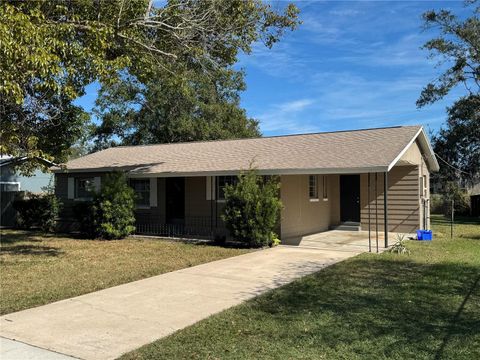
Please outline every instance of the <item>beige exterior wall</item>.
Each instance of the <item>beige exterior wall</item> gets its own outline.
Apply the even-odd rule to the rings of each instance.
[[[399,166],[393,168],[388,175],[388,214],[389,232],[411,233],[419,228],[420,218],[418,166]],[[370,196],[370,225],[372,230],[376,230],[376,214],[378,214],[378,227],[379,231],[383,232],[384,226],[384,173],[379,173],[377,179],[377,196],[375,196],[375,175],[371,173]],[[361,224],[362,230],[368,230],[369,209],[368,204],[368,174],[361,174],[361,194],[360,198],[361,210]]]
[[[212,225],[213,227],[221,229],[222,234],[224,225],[221,216],[224,204],[222,201],[207,200],[207,182],[206,177],[185,177],[185,224],[188,226],[205,226]],[[213,223],[210,222],[213,216]]]
[[[420,228],[424,228],[426,229],[430,227],[430,175],[427,164],[424,157],[421,152],[417,142],[414,142],[400,160],[398,164],[403,164],[408,163],[412,164],[418,167],[419,185],[419,199],[418,197],[419,204]],[[420,180],[423,176],[424,182],[424,189],[420,189],[421,181]]]
[[[280,236],[282,240],[299,237],[303,235],[324,231],[340,223],[340,175],[318,175],[318,201],[310,201],[308,191],[308,175],[282,175],[281,180],[281,199],[284,206],[281,213]],[[389,195],[388,199],[389,231],[408,233],[424,227],[429,228],[429,171],[418,146],[415,142],[401,158],[398,163],[389,173],[388,180]],[[225,226],[220,218],[224,203],[214,200],[207,200],[207,177],[185,177],[185,215],[186,225],[193,225],[204,222],[210,224],[213,214],[213,225],[221,229]],[[157,178],[157,206],[144,209],[137,209],[136,214],[138,222],[165,224],[165,178]],[[104,178],[105,173],[76,173],[72,174],[56,174],[56,193],[64,204],[62,218],[72,220],[72,206],[76,201],[68,199],[68,177],[99,176]],[[361,226],[363,230],[368,230],[368,187],[367,174],[360,174],[360,204]],[[377,197],[379,231],[383,231],[383,173],[378,173]],[[375,213],[374,174],[371,174],[370,207],[371,230],[375,230]],[[324,201],[322,197],[323,178],[327,180],[328,200]],[[419,187],[424,176],[426,188],[424,192]]]
[[[295,238],[307,234],[328,230],[332,223],[338,222],[339,216],[339,204],[338,175],[318,175],[318,182],[317,180],[319,198],[317,202],[309,200],[308,175],[285,175],[281,177],[281,199],[283,204],[283,208],[281,214],[281,240],[288,242],[288,238]],[[322,195],[323,179],[326,179],[328,188],[328,200],[323,200]]]
[[[429,173],[428,168],[417,144],[413,143],[399,161],[397,166],[394,166],[388,175],[388,213],[389,231],[393,232],[408,233],[412,233],[416,230],[424,227],[424,219],[426,219],[426,227],[429,227],[429,198],[430,194],[429,185]],[[372,230],[375,230],[375,225],[376,203],[378,207],[378,224],[379,231],[384,231],[384,190],[383,173],[378,173],[377,196],[375,196],[375,175],[371,173],[370,202],[370,225]],[[368,230],[368,174],[361,174],[361,224],[362,230]],[[424,175],[425,191],[420,189],[421,183],[421,179]],[[424,213],[424,203],[426,208]],[[375,204],[375,197],[377,201]]]

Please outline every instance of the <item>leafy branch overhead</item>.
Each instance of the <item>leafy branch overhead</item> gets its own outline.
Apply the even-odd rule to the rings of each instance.
[[[275,11],[270,5],[257,0],[170,0],[160,6],[151,0],[81,1],[32,1],[22,2],[11,0],[0,3],[0,79],[0,98],[2,153],[45,156],[60,161],[65,160],[69,148],[84,131],[85,119],[82,110],[73,104],[73,100],[85,94],[85,86],[97,80],[108,88],[130,77],[145,87],[150,83],[172,78],[172,82],[183,84],[199,76],[215,85],[217,77],[224,76],[234,78],[236,73],[232,68],[240,52],[249,54],[253,43],[260,41],[269,47],[279,40],[285,30],[298,26],[298,9],[292,5],[285,6],[283,12]],[[54,148],[45,148],[42,138],[61,137]]]
[[[425,29],[429,31],[437,31],[438,36],[427,42],[423,47],[430,52],[430,58],[438,59],[437,68],[445,69],[437,78],[424,87],[417,102],[418,108],[441,100],[454,89],[463,90],[463,95],[447,108],[448,121],[445,128],[441,129],[433,138],[434,149],[444,166],[441,167],[441,178],[448,181],[460,178],[473,183],[480,175],[480,28],[480,7],[477,0],[466,1],[467,8],[471,9],[472,13],[470,17],[461,18],[448,10],[430,11],[423,14]]]

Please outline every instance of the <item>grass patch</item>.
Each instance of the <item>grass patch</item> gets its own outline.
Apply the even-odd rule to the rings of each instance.
[[[36,233],[21,231],[1,230],[0,265],[1,272],[0,283],[0,314],[5,314],[126,283],[148,277],[192,266],[241,254],[249,251],[244,249],[224,248],[216,246],[188,244],[179,242],[137,238],[113,241],[82,240],[58,236],[46,236]]]
[[[363,254],[306,277],[200,322],[192,326],[123,356],[122,359],[299,359],[480,359],[480,225],[479,221],[467,220],[456,226],[454,240],[449,239],[449,224],[440,217],[433,217],[434,242],[406,241],[412,255],[382,254]]]

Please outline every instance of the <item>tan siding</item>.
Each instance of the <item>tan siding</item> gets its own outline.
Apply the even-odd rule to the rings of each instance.
[[[217,201],[206,200],[206,177],[185,177],[185,224],[188,226],[213,226],[217,234],[224,234],[224,224],[221,218],[222,211],[225,203]],[[213,214],[213,222],[211,222],[212,216]]]
[[[419,207],[419,227],[424,228],[429,228],[430,224],[430,205],[429,201],[430,197],[430,176],[427,164],[424,157],[421,152],[418,142],[414,142],[401,158],[398,164],[402,164],[409,163],[418,166],[419,170],[418,177],[425,176],[426,194],[422,194],[422,189],[419,189],[419,195],[418,199]],[[420,184],[420,179],[417,179],[418,183],[418,187]],[[424,212],[425,208],[427,216],[425,218]]]
[[[419,228],[420,217],[418,167],[416,166],[396,166],[388,173],[388,205],[389,231],[394,232],[411,233]],[[368,174],[361,174],[361,225],[363,230],[368,230]],[[378,174],[377,191],[378,221],[379,231],[383,231],[384,227],[384,208],[383,173]],[[376,212],[375,201],[375,174],[371,175],[370,209],[371,229],[375,230],[375,216]]]
[[[186,218],[194,216],[200,217],[211,216],[211,202],[206,199],[206,177],[186,177],[185,180],[185,214]]]
[[[329,185],[330,183],[330,195],[331,199],[329,199],[331,208],[331,222],[330,226],[335,226],[340,224],[340,175],[329,175],[330,180]]]
[[[332,203],[338,202],[338,176],[326,176],[328,183],[328,201],[323,201],[322,196],[322,177],[320,174],[318,183],[320,200],[317,202],[310,202],[308,194],[308,175],[286,175],[281,177],[281,198],[283,205],[281,216],[281,238],[285,241],[290,238],[317,232],[328,230],[331,224],[332,218],[331,213]],[[339,207],[335,204],[335,213]]]

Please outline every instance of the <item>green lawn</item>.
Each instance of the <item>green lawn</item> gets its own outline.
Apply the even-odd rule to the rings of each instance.
[[[437,216],[433,218],[434,242],[408,241],[411,255],[381,254],[364,254],[330,267],[207,319],[165,338],[125,355],[124,359],[348,359],[480,359],[480,222],[465,221],[456,228],[454,240],[449,239],[448,223]]]
[[[244,253],[246,250],[159,240],[136,238],[114,241],[82,240],[56,236],[45,236],[30,232],[7,230],[1,230],[0,235],[1,244],[0,251],[0,315],[40,305],[160,274]]]

